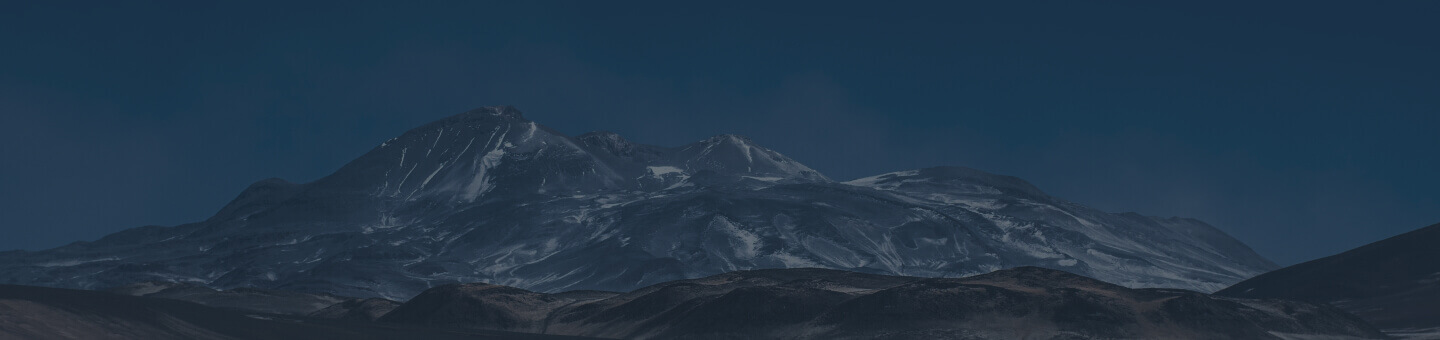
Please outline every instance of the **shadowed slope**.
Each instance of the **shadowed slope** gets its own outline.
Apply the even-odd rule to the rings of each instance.
[[[1257,276],[1220,291],[1216,295],[1252,298],[1276,298],[1331,302],[1385,329],[1434,328],[1440,333],[1440,296],[1440,223],[1369,244],[1335,255],[1295,265]]]

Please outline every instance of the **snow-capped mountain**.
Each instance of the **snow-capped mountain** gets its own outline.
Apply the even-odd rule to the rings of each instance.
[[[909,276],[957,277],[1028,265],[1064,270],[1132,287],[1174,287],[1210,292],[1276,267],[1217,229],[1195,220],[1106,213],[1050,196],[1022,180],[964,168],[942,167],[892,173],[837,183],[803,164],[737,135],[722,135],[674,148],[632,143],[613,133],[595,132],[572,137],[531,122],[512,107],[487,107],[433,122],[385,142],[328,176],[304,185],[273,179],[257,182],[208,220],[174,227],[145,226],[45,251],[0,253],[0,282],[78,288],[102,288],[155,280],[199,283],[218,288],[249,286],[403,300],[427,288],[447,283],[486,282],[548,292],[581,289],[626,291],[656,283],[748,269],[814,267]]]

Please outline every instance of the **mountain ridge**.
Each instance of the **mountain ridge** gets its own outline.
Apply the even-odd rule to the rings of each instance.
[[[1050,196],[1022,179],[958,167],[932,167],[837,182],[802,164],[741,136],[721,134],[675,148],[633,143],[614,133],[594,132],[571,137],[529,120],[511,106],[475,109],[418,127],[384,142],[324,178],[299,184],[277,179],[258,180],[207,220],[171,227],[140,227],[95,240],[42,251],[0,254],[0,282],[78,288],[102,288],[155,280],[197,283],[220,288],[250,286],[402,300],[430,287],[447,283],[483,281],[544,291],[579,289],[626,290],[663,281],[758,268],[822,267],[898,275],[956,277],[1027,265],[1068,270],[1131,287],[1165,287],[1212,291],[1275,267],[1238,241],[1206,224],[1103,212]]]

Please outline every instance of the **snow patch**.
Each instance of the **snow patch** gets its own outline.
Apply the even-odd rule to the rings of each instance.
[[[883,181],[889,181],[897,178],[918,176],[920,170],[911,170],[905,171],[895,172],[857,179],[851,181],[843,182],[843,184],[866,187],[879,188],[879,183]],[[886,187],[880,189],[893,189],[895,185],[887,185]]]
[[[652,176],[661,177],[665,175],[675,173],[684,174],[684,170],[677,167],[671,166],[649,166],[648,169]]]
[[[768,255],[778,261],[786,268],[820,268],[824,266],[811,260],[792,254],[783,252]]]
[[[756,257],[763,243],[761,237],[749,231],[743,230],[738,227],[728,219],[722,216],[716,216],[711,222],[710,227],[728,236],[731,244],[734,256],[740,259],[752,259]]]
[[[1440,339],[1440,327],[1434,328],[1413,328],[1391,329],[1384,329],[1381,331],[1395,338],[1402,339],[1413,339],[1417,340],[1424,339]]]
[[[466,186],[461,196],[463,200],[472,202],[477,198],[492,189],[491,177],[486,176],[491,170],[500,165],[502,159],[506,153],[504,149],[497,148],[484,155],[481,159],[475,175],[471,182]]]
[[[768,182],[777,182],[784,179],[785,178],[779,177],[766,177],[746,176],[742,176],[742,177],[750,179]]]

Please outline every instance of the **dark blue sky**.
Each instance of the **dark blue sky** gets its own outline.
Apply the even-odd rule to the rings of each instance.
[[[953,5],[800,3],[622,4],[594,1],[503,6],[472,3],[424,6],[349,1],[322,5],[250,2],[216,5],[191,2],[132,4],[38,1],[0,4],[0,231],[0,249],[41,249],[146,224],[170,225],[205,219],[252,181],[275,176],[298,182],[317,180],[378,143],[426,122],[483,105],[515,104],[531,119],[570,134],[609,129],[640,143],[678,145],[721,133],[740,133],[840,180],[927,166],[960,165],[1024,178],[1057,196],[1107,210],[1196,217],[1213,223],[1283,265],[1324,256],[1440,221],[1440,43],[1440,1],[1325,4],[1317,2],[1198,4],[1039,2]]]

